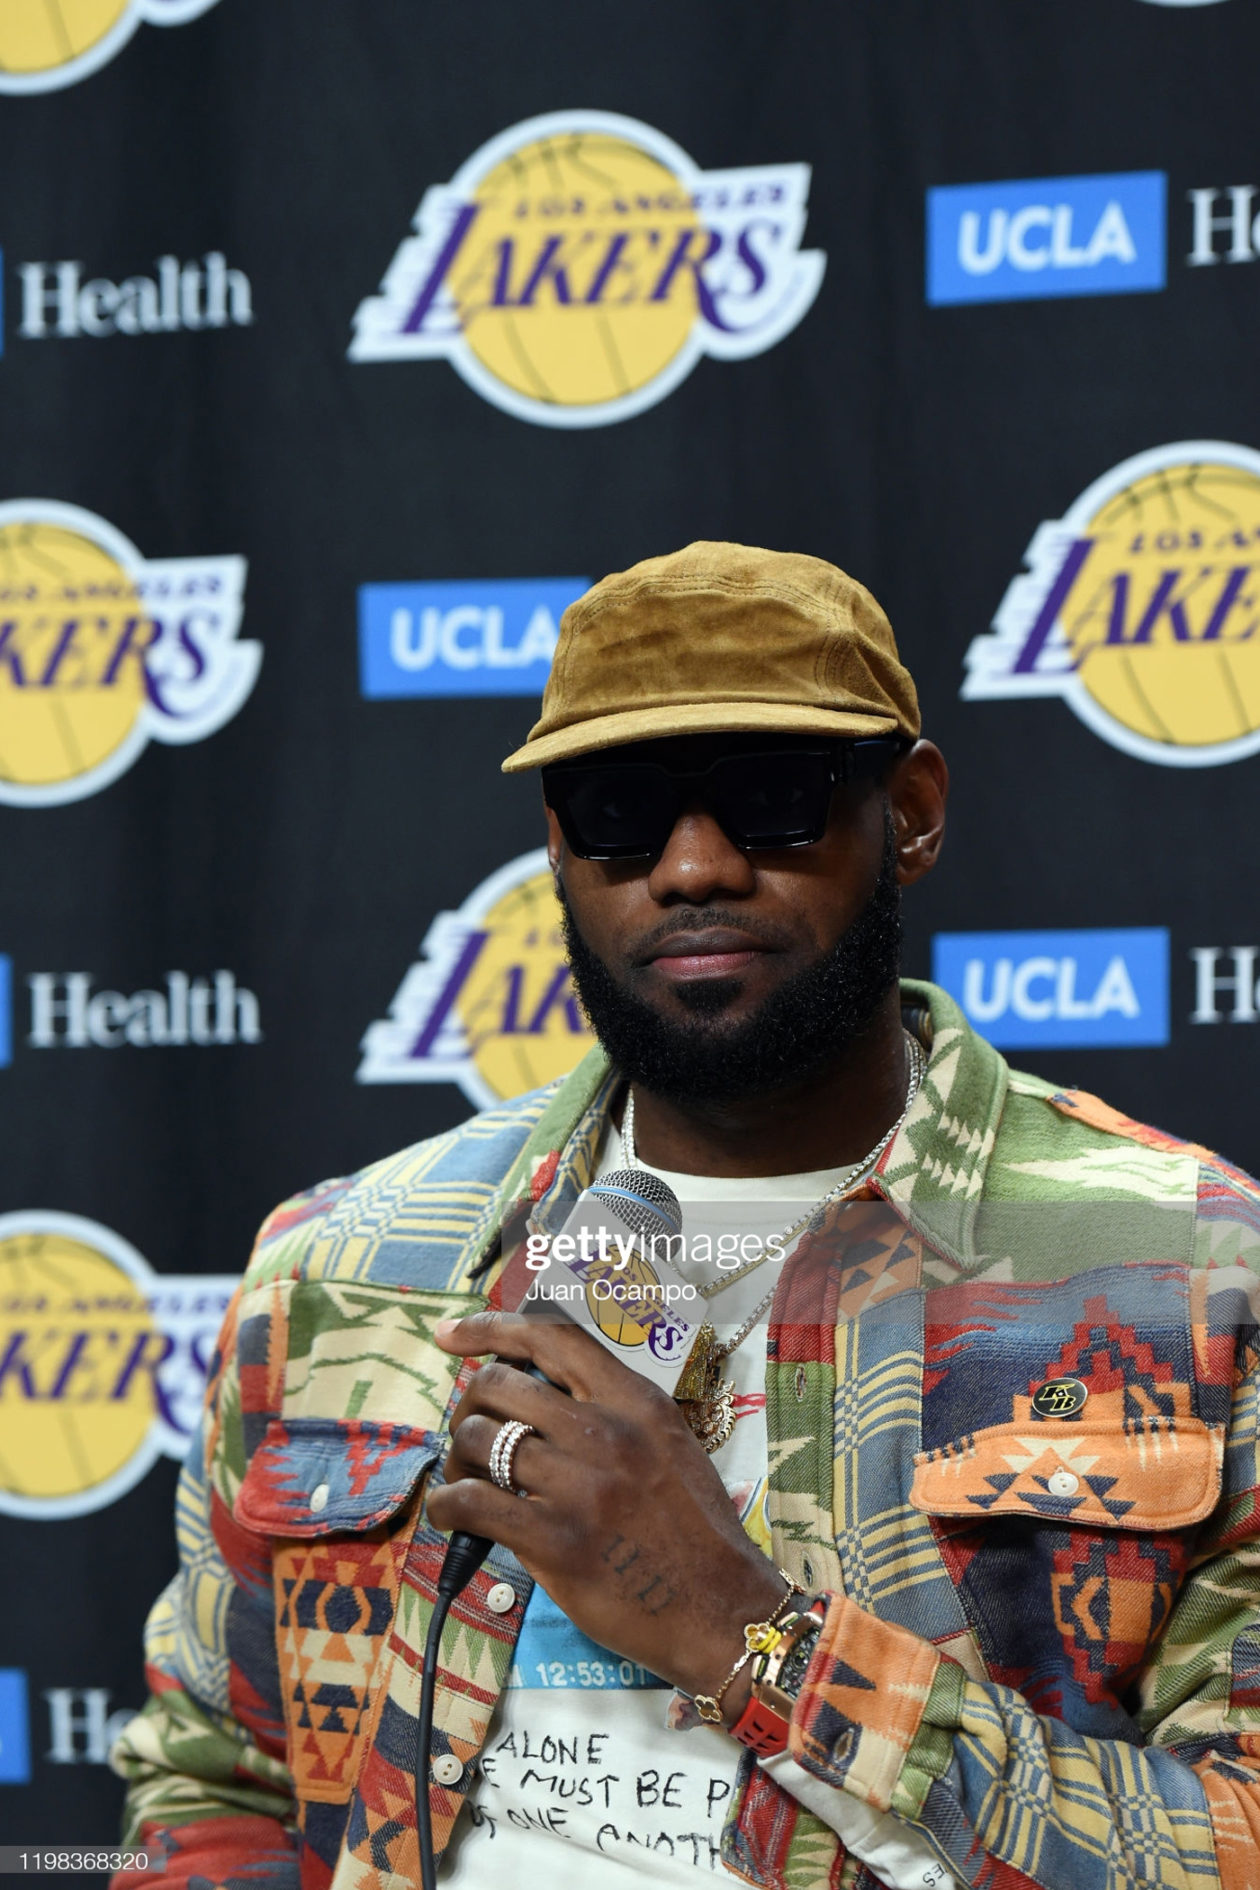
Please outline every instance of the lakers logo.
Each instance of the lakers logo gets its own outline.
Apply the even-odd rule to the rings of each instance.
[[[162,1454],[182,1458],[198,1416],[209,1358],[234,1283],[226,1278],[158,1279],[135,1250],[110,1230],[78,1217],[47,1213],[21,1213],[0,1217],[0,1512],[40,1520],[80,1515],[103,1507],[129,1490]]]
[[[97,793],[132,765],[150,738],[181,745],[213,733],[234,715],[253,688],[262,654],[259,644],[237,641],[245,573],[244,560],[234,557],[146,560],[122,534],[90,512],[53,502],[28,500],[0,505],[0,802],[27,807],[63,803]]]
[[[165,25],[183,24],[207,11],[217,0],[5,0],[0,13],[0,94],[55,90],[75,83],[113,59],[143,22]]]
[[[593,1038],[578,1007],[564,951],[560,913],[544,848],[515,859],[481,884],[456,912],[439,913],[425,936],[422,959],[410,968],[391,1005],[389,1018],[372,1024],[364,1036],[359,1082],[456,1082],[475,1105],[485,1107],[566,1074],[590,1048]]]
[[[788,164],[703,173],[673,141],[633,119],[597,112],[563,112],[524,121],[480,148],[447,185],[430,187],[377,295],[362,303],[355,318],[352,360],[446,358],[478,393],[519,418],[556,426],[598,426],[640,412],[676,388],[704,353],[728,360],[760,353],[788,333],[810,307],[824,272],[823,254],[801,251],[809,181],[808,166]]]
[[[1052,695],[1062,697],[1092,730],[1114,746],[1143,760],[1177,766],[1205,766],[1239,760],[1260,748],[1260,452],[1221,442],[1186,442],[1140,454],[1097,480],[1061,519],[1041,525],[1026,554],[1030,572],[1012,582],[990,633],[972,642],[963,697],[970,699]]]
[[[613,1344],[631,1350],[646,1342],[660,1322],[659,1308],[662,1292],[660,1276],[640,1252],[626,1259],[620,1256],[604,1261],[597,1261],[588,1269],[585,1290],[587,1305],[596,1326]]]

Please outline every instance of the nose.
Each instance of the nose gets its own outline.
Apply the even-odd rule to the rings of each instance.
[[[656,860],[648,879],[648,893],[662,906],[677,903],[704,904],[720,894],[730,897],[749,896],[755,889],[755,874],[747,855],[730,840],[712,815],[698,804],[682,811],[675,823],[666,846]]]

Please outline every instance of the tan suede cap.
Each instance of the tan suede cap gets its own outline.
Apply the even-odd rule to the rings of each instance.
[[[854,737],[895,733],[917,738],[920,722],[914,683],[899,659],[889,620],[869,592],[841,570],[819,558],[702,540],[668,556],[652,558],[600,581],[565,610],[540,716],[524,744],[503,762],[504,772],[516,772],[621,744],[706,731],[769,731]]]

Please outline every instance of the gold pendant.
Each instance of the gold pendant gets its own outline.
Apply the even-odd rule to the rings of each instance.
[[[734,1389],[730,1381],[724,1379],[719,1382],[714,1398],[679,1402],[686,1423],[707,1454],[713,1454],[729,1441],[735,1430],[736,1418],[733,1406]]]
[[[734,1386],[723,1377],[721,1370],[726,1354],[718,1345],[713,1324],[706,1320],[701,1328],[674,1393],[688,1427],[708,1454],[712,1455],[730,1439],[735,1429]]]
[[[707,1318],[701,1326],[673,1394],[676,1401],[683,1403],[709,1399],[713,1396],[721,1376],[721,1365],[724,1355],[719,1351],[715,1329]]]

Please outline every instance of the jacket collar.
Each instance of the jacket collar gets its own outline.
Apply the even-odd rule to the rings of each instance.
[[[977,1215],[986,1190],[989,1167],[1008,1090],[1009,1068],[999,1053],[973,1030],[959,1006],[941,988],[926,982],[902,980],[903,1006],[921,1005],[927,1014],[928,1059],[918,1094],[902,1126],[877,1167],[874,1184],[895,1209],[932,1244],[966,1266],[979,1258],[974,1245]]]

